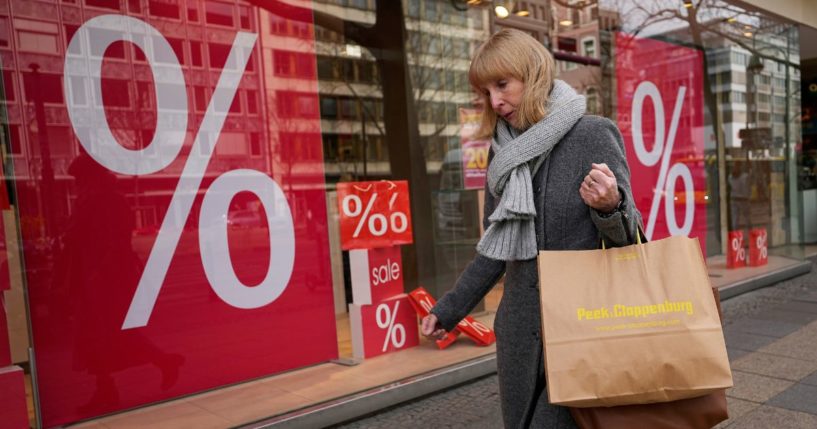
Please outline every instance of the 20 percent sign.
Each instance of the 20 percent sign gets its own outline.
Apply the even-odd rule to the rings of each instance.
[[[293,269],[295,249],[294,227],[288,203],[279,185],[266,174],[255,170],[239,169],[222,174],[214,180],[203,199],[199,220],[200,255],[205,274],[214,292],[229,305],[244,309],[263,307],[272,302],[282,294],[288,283]],[[182,147],[187,127],[188,107],[185,81],[178,59],[168,42],[158,30],[142,20],[120,15],[102,15],[88,21],[76,31],[69,44],[64,65],[64,87],[66,94],[85,93],[85,100],[102,100],[102,57],[91,54],[90,43],[106,48],[114,42],[125,41],[135,44],[145,53],[154,78],[157,115],[157,124],[154,138],[148,146],[139,150],[126,149],[118,143],[109,126],[102,103],[90,107],[77,104],[76,97],[67,96],[69,117],[81,143],[91,157],[111,171],[129,175],[146,175],[162,170],[175,160]],[[142,327],[147,325],[202,179],[214,150],[214,144],[206,144],[217,141],[256,41],[257,34],[238,31],[199,129],[125,318],[122,329]],[[270,258],[270,264],[265,279],[256,287],[247,287],[236,276],[229,254],[226,215],[231,201],[236,194],[244,191],[254,193],[261,201],[271,225],[277,220],[269,229],[270,241],[275,243],[275,257]],[[93,128],[94,134],[81,131]]]
[[[389,308],[388,303],[381,304],[377,307],[376,314],[376,322],[378,327],[382,329],[387,329],[386,335],[382,350],[384,353],[388,349],[390,342],[396,349],[400,349],[406,343],[406,334],[405,327],[401,324],[395,324],[399,308],[400,301],[396,301],[393,310]],[[398,340],[398,333],[401,335]]]
[[[670,164],[683,103],[687,87],[679,86],[669,130],[665,135],[665,115],[662,95],[656,85],[650,81],[643,81],[638,86],[635,93],[631,111],[633,144],[638,160],[647,167],[651,167],[661,161],[658,180],[655,187],[646,230],[647,239],[652,239],[660,202],[664,198],[666,219],[670,235],[690,235],[694,219],[694,185],[690,168],[681,163]],[[654,107],[655,121],[655,141],[652,150],[647,150],[645,146],[642,125],[644,102],[646,98],[650,98]],[[677,225],[675,211],[675,184],[679,177],[683,180],[686,196],[685,200],[686,208],[682,227]]]

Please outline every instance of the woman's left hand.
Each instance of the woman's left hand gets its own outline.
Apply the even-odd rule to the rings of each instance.
[[[598,211],[604,213],[609,213],[616,209],[621,199],[618,189],[617,182],[614,174],[605,163],[597,164],[593,163],[590,172],[585,176],[579,191],[582,198],[585,204]]]

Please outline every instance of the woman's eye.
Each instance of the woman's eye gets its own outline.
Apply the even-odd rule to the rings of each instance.
[[[497,85],[500,89],[504,89],[507,84],[507,81],[499,81],[498,83],[497,81]]]

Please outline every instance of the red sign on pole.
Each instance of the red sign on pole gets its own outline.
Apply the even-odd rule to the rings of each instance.
[[[419,335],[417,317],[411,306],[407,295],[403,294],[372,305],[349,304],[353,351],[353,355],[357,358],[367,358],[419,345]]]
[[[337,195],[339,207],[342,249],[347,250],[394,246],[413,243],[408,186],[407,181],[374,181],[372,182],[346,182],[337,184]]]
[[[623,135],[631,173],[631,183],[636,205],[644,216],[646,237],[651,240],[677,235],[697,237],[705,251],[707,196],[704,160],[704,133],[702,65],[703,56],[701,51],[657,40],[639,38],[623,33],[616,33],[616,63],[617,97],[619,109],[618,126]]]

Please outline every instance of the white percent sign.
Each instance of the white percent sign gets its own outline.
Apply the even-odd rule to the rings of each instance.
[[[380,304],[376,310],[376,322],[378,327],[382,329],[387,328],[385,340],[382,349],[383,353],[387,350],[390,342],[395,348],[400,348],[405,344],[406,336],[405,327],[401,324],[397,324],[395,323],[399,309],[400,301],[397,301],[394,306],[394,310],[390,309],[387,303]],[[400,335],[400,339],[398,341],[398,331]]]
[[[665,213],[669,231],[671,235],[690,235],[694,218],[694,186],[691,172],[688,166],[680,163],[676,163],[669,167],[686,89],[684,86],[679,87],[668,133],[665,134],[665,116],[662,96],[655,84],[650,81],[643,81],[638,86],[635,93],[631,111],[633,144],[638,159],[643,165],[650,167],[661,161],[658,179],[654,189],[654,193],[648,219],[646,234],[647,238],[651,239],[654,231],[660,201],[663,197],[665,201]],[[642,119],[645,98],[650,98],[654,107],[655,119],[655,141],[652,150],[647,150],[645,146],[642,127]],[[675,215],[675,184],[679,177],[683,179],[686,196],[686,208],[683,225],[679,227]]]
[[[765,234],[759,234],[756,239],[756,246],[759,250],[760,258],[765,260],[768,256],[767,235]]]
[[[64,83],[69,117],[82,146],[99,163],[114,172],[131,175],[146,175],[162,170],[177,158],[184,142],[188,113],[186,85],[178,59],[167,41],[158,30],[142,20],[120,15],[102,15],[89,20],[78,29],[69,43],[64,64]],[[199,238],[200,254],[205,274],[214,292],[227,304],[243,309],[256,308],[269,304],[280,296],[288,284],[294,264],[295,240],[291,212],[283,191],[273,179],[260,171],[241,169],[219,175],[205,193],[199,217]],[[146,326],[152,312],[203,177],[256,41],[257,34],[238,31],[197,134],[122,326],[126,329]],[[131,150],[121,146],[113,135],[106,118],[102,95],[102,55],[92,52],[104,52],[109,45],[120,40],[133,43],[144,52],[153,75],[157,110],[156,132],[150,144],[142,150]],[[236,194],[245,191],[253,193],[260,199],[268,219],[271,248],[275,250],[264,281],[253,287],[247,287],[236,276],[229,253],[226,216],[231,201]],[[76,99],[95,100],[90,107],[78,103]],[[85,97],[70,97],[81,92]]]
[[[470,326],[481,336],[485,336],[484,334],[491,333],[490,329],[481,323],[475,320],[471,321],[467,319],[462,319],[458,324],[459,326],[466,327]]]
[[[378,192],[374,192],[367,202],[367,204],[364,211],[361,198],[357,195],[352,194],[345,196],[342,202],[342,209],[345,216],[353,218],[360,217],[353,234],[353,239],[358,237],[364,225],[368,226],[368,229],[371,234],[377,237],[383,236],[390,228],[397,233],[402,233],[406,231],[408,227],[408,222],[406,214],[398,211],[391,214],[388,219],[383,213],[370,214],[373,206],[378,196]],[[399,194],[394,193],[390,199],[388,208],[392,208]]]
[[[742,244],[742,240],[737,237],[732,239],[731,244],[732,250],[734,251],[737,258],[736,261],[744,261],[746,258],[746,253],[745,249]]]

